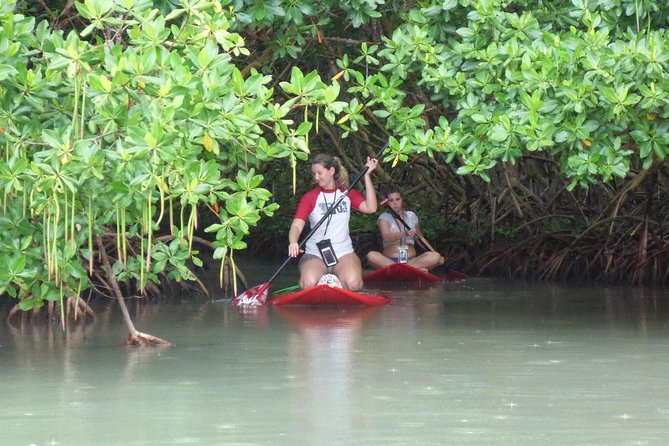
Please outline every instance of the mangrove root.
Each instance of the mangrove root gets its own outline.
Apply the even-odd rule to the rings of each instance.
[[[107,255],[106,250],[101,237],[97,234],[96,239],[102,264],[106,272],[108,281],[111,286],[122,313],[124,321],[129,332],[129,337],[125,345],[151,345],[155,344],[172,346],[170,342],[154,336],[139,332],[135,327],[130,316],[119,285],[113,271]]]

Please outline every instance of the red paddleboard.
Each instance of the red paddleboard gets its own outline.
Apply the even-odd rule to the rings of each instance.
[[[409,282],[414,283],[418,282],[427,283],[443,282],[443,279],[435,275],[404,263],[394,263],[374,271],[364,276],[363,279],[366,282]]]
[[[386,295],[378,293],[354,292],[343,288],[335,287],[325,284],[321,284],[313,287],[277,296],[267,301],[273,305],[365,305],[370,306],[387,304],[390,300]]]

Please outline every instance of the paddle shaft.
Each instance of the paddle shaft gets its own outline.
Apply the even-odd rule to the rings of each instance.
[[[421,234],[417,232],[416,235],[419,242],[424,249],[433,252],[437,252]],[[388,205],[388,209],[395,219],[402,223],[407,230],[414,229],[409,226],[407,222]]]
[[[368,168],[366,165],[359,174],[350,184],[343,194],[332,206],[328,208],[326,212],[316,224],[311,229],[299,244],[298,249],[301,249],[311,237],[326,220],[331,213],[336,209],[347,196],[351,190],[363,177],[367,172]],[[288,256],[274,274],[270,278],[266,283],[271,283],[280,273],[290,261],[293,257]],[[374,157],[378,159],[388,146],[390,142],[387,142],[378,152]]]

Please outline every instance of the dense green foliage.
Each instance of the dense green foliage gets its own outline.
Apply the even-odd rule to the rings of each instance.
[[[279,161],[292,175],[293,190],[297,187],[296,169],[314,147],[333,146],[352,167],[389,138],[392,165],[428,157],[437,167],[495,182],[500,170],[513,172],[524,160],[542,158],[558,167],[544,175],[560,174],[570,189],[625,179],[664,162],[669,141],[666,104],[669,98],[667,21],[669,6],[658,0],[505,0],[428,0],[415,2],[374,0],[247,0],[89,0],[48,10],[33,2],[3,2],[0,8],[0,176],[4,211],[0,223],[0,290],[18,298],[23,309],[82,292],[96,274],[93,237],[102,235],[115,255],[114,272],[120,280],[140,284],[158,281],[163,274],[175,280],[192,279],[190,262],[200,263],[191,243],[201,212],[220,208],[216,222],[205,230],[215,235],[216,259],[246,247],[244,239],[251,227],[277,209],[260,172]],[[159,229],[166,228],[171,237],[157,238]]]
[[[351,142],[338,142],[339,133],[333,129],[320,145],[328,145],[353,166],[361,164],[357,149],[390,138],[393,152],[385,161],[406,160],[393,169],[387,168],[381,184],[399,183],[427,215],[437,219],[452,237],[447,240],[472,253],[492,247],[492,255],[476,259],[482,267],[501,262],[501,267],[532,272],[545,278],[558,275],[606,276],[635,281],[667,281],[664,206],[669,196],[666,182],[668,61],[667,30],[669,4],[655,0],[498,1],[447,0],[412,2],[296,2],[312,15],[290,15],[290,2],[234,2],[240,12],[252,6],[263,24],[237,22],[251,49],[262,48],[266,72],[281,75],[292,61],[340,78],[347,114],[338,121]],[[365,13],[371,8],[381,13],[380,17]],[[511,247],[494,246],[507,240]],[[520,255],[520,264],[509,260]]]
[[[383,14],[391,18],[396,14],[397,26],[377,43],[362,42],[355,52],[344,53],[337,62],[343,70],[348,94],[354,97],[347,108],[346,123],[352,131],[369,124],[368,111],[381,120],[385,129],[397,138],[392,147],[401,160],[421,152],[444,154],[446,163],[457,157],[463,161],[459,173],[475,173],[489,180],[487,171],[498,163],[513,163],[526,156],[543,152],[559,161],[562,173],[573,181],[571,187],[579,183],[584,186],[617,177],[623,179],[636,159],[648,169],[655,160],[664,160],[669,136],[666,123],[667,83],[667,21],[669,6],[657,1],[539,1],[419,1],[415,9],[403,9],[389,4]],[[286,22],[290,16],[295,27],[304,21],[292,16],[286,8],[275,11],[269,8],[260,13],[258,4],[253,11],[266,22]],[[353,27],[371,21],[375,16],[355,19],[344,9]],[[298,2],[314,12],[319,2]],[[380,2],[356,2],[363,6],[381,8]],[[314,17],[328,16],[321,9]],[[318,26],[328,27],[328,21],[321,20]],[[362,8],[354,8],[360,16]]]
[[[4,211],[0,225],[2,240],[0,290],[18,298],[22,310],[42,305],[43,301],[78,295],[100,271],[95,266],[95,236],[103,236],[115,253],[114,274],[121,282],[137,282],[141,291],[149,281],[158,283],[162,274],[173,280],[194,279],[188,263],[201,264],[191,244],[200,211],[220,205],[219,222],[205,229],[215,234],[215,257],[220,259],[245,246],[244,235],[264,215],[272,215],[277,205],[268,203],[271,194],[261,186],[262,177],[254,169],[262,159],[285,157],[306,158],[306,137],[310,124],[295,125],[287,115],[300,98],[275,104],[268,77],[254,71],[245,79],[230,58],[246,53],[239,35],[229,31],[229,17],[214,3],[196,2],[165,17],[150,8],[151,2],[91,1],[75,5],[80,15],[89,24],[79,32],[52,30],[46,22],[12,12],[12,3],[1,6],[0,123],[3,153],[0,168]],[[322,96],[316,100],[326,107],[338,94],[311,75],[306,81]],[[172,236],[157,238],[159,228],[167,227]],[[296,83],[302,74],[295,72]]]
[[[495,1],[444,0],[438,1],[375,3],[382,18],[366,17],[363,25],[343,19],[350,11],[324,8],[305,21],[289,20],[287,14],[266,12],[263,20],[273,22],[272,36],[317,25],[317,32],[298,34],[292,54],[302,63],[341,77],[349,107],[340,124],[361,140],[379,142],[389,135],[393,152],[387,160],[409,161],[406,166],[386,170],[390,176],[381,181],[399,183],[409,191],[417,191],[413,201],[422,204],[423,214],[438,218],[451,236],[445,241],[472,253],[492,247],[490,254],[464,262],[488,268],[496,262],[504,269],[532,272],[542,277],[574,275],[583,277],[603,275],[637,282],[667,280],[665,226],[667,134],[668,4],[658,1]],[[265,48],[275,48],[275,71],[281,73],[282,47],[258,32]],[[329,143],[355,166],[355,149],[330,137]],[[317,9],[318,2],[298,2]],[[468,173],[474,173],[489,185],[475,180]],[[466,176],[454,179],[449,170]],[[371,2],[346,2],[369,6]]]

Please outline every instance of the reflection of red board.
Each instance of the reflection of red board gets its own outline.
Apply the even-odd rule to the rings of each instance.
[[[383,294],[354,292],[343,288],[333,287],[326,284],[321,284],[310,288],[293,292],[275,297],[268,301],[271,305],[365,305],[369,306],[386,304],[390,301],[388,297]]]
[[[381,268],[366,275],[362,278],[366,282],[419,282],[428,283],[441,282],[443,279],[435,275],[404,263],[394,263],[382,268]]]
[[[365,320],[372,316],[380,309],[379,305],[370,306],[352,305],[341,306],[293,305],[281,305],[276,307],[274,311],[283,318],[296,325],[302,328],[353,328],[358,326]]]

